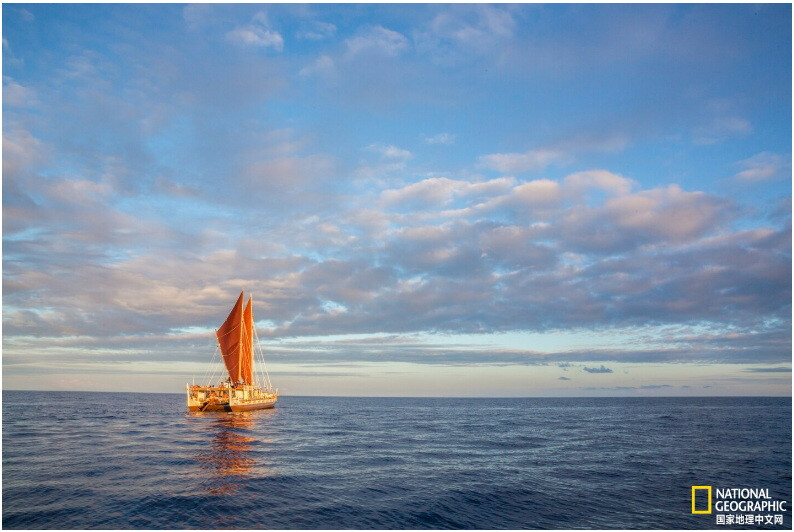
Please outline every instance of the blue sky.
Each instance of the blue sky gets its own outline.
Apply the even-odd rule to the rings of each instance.
[[[791,5],[83,5],[3,4],[3,388],[178,391],[185,381],[203,376],[214,349],[214,333],[242,288],[254,295],[257,325],[275,385],[288,394],[538,396],[607,395],[791,395]]]

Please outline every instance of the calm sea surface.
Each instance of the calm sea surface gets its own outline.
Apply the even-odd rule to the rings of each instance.
[[[171,528],[384,529],[655,528],[734,528],[715,525],[715,515],[691,515],[692,485],[768,489],[771,498],[791,501],[791,398],[431,399],[281,397],[275,410],[238,414],[187,414],[182,395],[3,391],[2,522],[3,528]],[[791,502],[782,526],[755,526],[750,528],[791,528]]]

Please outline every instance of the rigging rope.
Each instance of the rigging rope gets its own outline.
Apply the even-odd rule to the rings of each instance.
[[[219,350],[219,346],[216,344],[214,353],[211,359],[210,364],[205,372],[204,377],[205,381],[209,387],[214,382],[219,366],[223,368],[223,364],[219,358],[216,360]]]
[[[270,380],[269,373],[266,365],[262,347],[255,327],[253,327],[254,331],[254,336],[256,339],[256,345],[258,348],[259,361],[260,361],[265,371],[263,375],[261,375],[262,379],[262,388],[265,389],[272,390],[272,384]]]

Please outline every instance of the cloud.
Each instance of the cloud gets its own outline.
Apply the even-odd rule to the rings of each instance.
[[[585,387],[581,389],[586,390],[590,390],[594,391],[598,390],[621,391],[651,390],[665,389],[669,388],[673,388],[673,386],[668,384],[662,384],[658,385],[652,385],[630,386],[623,386],[601,387]]]
[[[19,67],[24,65],[24,59],[14,54],[7,38],[3,37],[2,40],[2,48],[4,56],[4,61],[8,66]]]
[[[592,190],[599,190],[611,195],[620,196],[628,194],[635,182],[620,175],[603,170],[591,170],[571,174],[565,177],[564,182],[566,193],[571,194],[578,194]]]
[[[35,91],[21,85],[8,76],[3,76],[3,104],[16,107],[29,107],[36,104],[37,100]]]
[[[56,287],[61,295],[47,306],[63,310],[46,318],[56,330],[78,331],[81,325],[68,319],[67,301],[85,302],[77,295],[89,271],[98,289],[130,283],[129,301],[150,292],[141,304],[127,305],[129,326],[147,328],[146,307],[204,286],[223,286],[229,296],[227,271],[236,271],[234,282],[267,294],[268,313],[280,335],[436,330],[457,333],[632,325],[649,322],[716,321],[740,326],[782,311],[790,294],[789,244],[787,230],[767,229],[732,233],[723,231],[722,216],[698,218],[716,200],[706,194],[685,192],[679,188],[625,191],[633,184],[614,173],[573,174],[559,184],[501,178],[479,181],[431,177],[397,188],[383,188],[377,201],[362,201],[329,210],[328,201],[335,161],[324,154],[304,154],[289,132],[273,133],[268,150],[255,152],[238,176],[240,191],[212,202],[252,221],[254,233],[244,239],[234,234],[232,222],[197,220],[193,228],[170,233],[153,219],[139,221],[112,207],[122,191],[111,182],[63,179],[37,191],[41,206],[24,199],[35,181],[11,179],[5,190],[19,196],[18,206],[6,205],[7,230],[41,231],[36,239],[21,238],[6,245],[6,254],[20,263],[48,264],[57,275],[38,277],[15,265],[6,268],[6,297],[20,298],[33,285]],[[555,355],[562,361],[613,360],[625,356],[634,361],[708,360],[772,359],[787,348],[785,335],[766,340],[758,334],[722,340],[687,339],[688,346],[611,354],[593,351]],[[172,180],[157,179],[146,202],[180,197],[200,205],[207,193]],[[279,270],[253,257],[275,257],[298,245],[300,249],[290,271]],[[162,262],[136,248],[162,245],[148,235],[161,235],[161,244],[176,238]],[[134,259],[111,268],[74,268],[83,261],[108,260],[116,254]],[[14,315],[8,330],[43,326],[42,315]],[[372,153],[400,161],[401,150],[382,145]],[[587,200],[579,191],[598,186],[611,194]],[[538,222],[526,208],[531,200],[545,209],[543,222]],[[319,216],[294,218],[309,205],[317,205]],[[176,279],[168,271],[195,270],[192,279]],[[576,231],[568,227],[576,213],[587,213]],[[135,277],[161,279],[146,289]],[[78,252],[90,242],[96,256]],[[174,324],[185,325],[191,318],[183,313]],[[685,228],[676,227],[676,215],[687,219]],[[224,250],[224,254],[199,251],[205,247]],[[611,235],[611,241],[598,241],[600,232]],[[175,253],[181,249],[192,251],[182,259]],[[727,207],[716,201],[713,208],[724,211]],[[269,219],[267,233],[258,228]],[[543,191],[552,191],[539,203]]]
[[[464,61],[472,55],[485,55],[498,50],[513,38],[517,24],[510,7],[487,5],[457,6],[441,10],[422,28],[414,32],[414,38],[420,51],[430,56],[434,61],[442,63],[455,63]]]
[[[19,14],[21,19],[26,22],[32,22],[35,20],[35,16],[29,11],[25,9],[20,8],[19,10]]]
[[[752,130],[752,126],[747,120],[737,117],[729,116],[727,117],[719,117],[709,124],[696,129],[694,143],[698,145],[710,145],[718,143],[731,136],[744,135],[749,134]]]
[[[706,109],[712,116],[709,122],[695,128],[693,142],[697,145],[712,145],[732,137],[747,135],[753,131],[753,127],[749,121],[741,117],[731,114],[730,108],[731,106],[730,102],[722,101],[719,100],[706,103]]]
[[[601,206],[571,209],[563,216],[561,228],[567,240],[577,248],[595,251],[599,249],[608,252],[655,242],[687,242],[716,229],[720,223],[729,217],[732,207],[726,200],[699,192],[686,192],[676,185],[643,191],[607,199]],[[627,184],[618,188],[624,191]]]
[[[153,184],[153,191],[157,194],[173,197],[188,198],[199,198],[201,195],[201,190],[194,186],[180,184],[161,176],[156,178]]]
[[[393,145],[388,145],[376,143],[367,146],[367,150],[380,154],[383,158],[395,160],[407,160],[412,158],[413,156],[410,151],[398,147]]]
[[[546,271],[558,264],[559,259],[553,247],[540,242],[543,231],[516,226],[494,227],[489,231],[480,235],[480,246],[483,251],[485,259],[502,268],[510,268],[531,269],[537,272]]]
[[[365,27],[355,36],[345,40],[348,56],[352,57],[365,54],[380,55],[388,57],[395,57],[405,51],[409,48],[409,42],[404,35],[396,31],[385,28],[379,25]]]
[[[410,151],[393,145],[380,143],[374,143],[362,148],[367,155],[366,160],[362,160],[355,171],[356,177],[367,179],[380,179],[389,175],[404,171],[408,163],[414,156]]]
[[[732,179],[746,183],[757,183],[791,176],[791,169],[790,158],[769,152],[762,152],[749,158],[737,162],[736,165],[744,169],[734,175]]]
[[[19,128],[17,129],[4,129],[3,134],[3,158],[2,165],[6,180],[20,173],[29,171],[43,162],[45,154],[48,150],[46,145],[36,138],[27,130]]]
[[[572,380],[571,378],[563,376],[559,377],[558,376],[558,380],[568,381]]]
[[[429,137],[425,137],[425,142],[429,144],[451,145],[455,143],[456,135],[448,133],[440,133]]]
[[[429,178],[407,186],[400,189],[394,189],[386,190],[381,193],[381,198],[384,203],[392,205],[408,203],[421,202],[426,205],[444,204],[450,201],[459,183],[453,180],[446,178]]]
[[[223,289],[201,290],[190,289],[170,295],[169,304],[161,313],[153,314],[150,320],[161,322],[159,327],[153,327],[139,318],[130,322],[132,308],[142,312],[153,302],[146,299],[158,295],[152,289],[135,298],[132,290],[146,287],[144,282],[125,288],[120,297],[134,304],[129,310],[120,313],[114,305],[95,300],[97,316],[84,317],[16,312],[4,318],[4,325],[9,327],[7,344],[4,348],[4,363],[25,362],[25,357],[17,354],[36,352],[45,357],[57,353],[60,361],[96,363],[96,356],[101,353],[105,360],[159,360],[158,353],[166,353],[168,362],[194,360],[202,361],[214,344],[213,329],[228,311],[229,299],[234,300],[241,283],[231,283]],[[268,361],[302,364],[376,363],[385,361],[418,364],[458,366],[578,366],[589,360],[608,360],[621,363],[759,364],[759,360],[753,352],[729,353],[716,349],[706,355],[695,350],[637,351],[615,349],[586,351],[540,351],[500,348],[496,346],[469,345],[452,340],[440,345],[437,339],[423,339],[413,334],[355,334],[351,336],[279,337],[282,328],[264,328],[260,324],[258,334],[267,346]],[[312,300],[315,312],[341,320],[355,318],[335,305],[323,305],[321,300]],[[312,286],[324,288],[332,277],[327,266]],[[772,364],[787,363],[791,354],[781,349],[770,359]],[[256,308],[257,315],[271,311],[272,300],[259,299]],[[91,322],[102,324],[102,334],[84,334]],[[260,290],[266,286],[255,282],[249,291]],[[368,274],[370,283],[378,279]],[[352,284],[344,289],[356,289]]]
[[[791,373],[793,369],[784,367],[755,367],[751,368],[747,368],[742,371],[748,372],[755,373]]]
[[[592,373],[613,373],[613,370],[604,366],[605,365],[601,365],[600,367],[595,368],[584,366],[583,369],[585,372]]]
[[[593,391],[601,390],[616,391],[628,391],[635,390],[638,388],[631,386],[624,386],[602,387],[595,387],[589,386],[591,387],[583,387],[582,390]]]
[[[229,41],[242,46],[251,46],[268,48],[272,48],[277,51],[282,52],[284,45],[284,40],[280,33],[269,28],[266,16],[262,11],[255,16],[251,24],[236,27],[225,35]]]
[[[538,179],[517,185],[512,191],[511,197],[514,202],[523,205],[551,205],[559,203],[563,197],[563,193],[560,185],[555,181],[544,179]]]
[[[267,29],[253,25],[239,26],[227,33],[227,38],[232,42],[243,45],[249,45],[272,48],[278,51],[282,51],[284,43],[280,33]]]
[[[299,72],[299,76],[304,77],[321,77],[327,79],[334,79],[337,75],[337,70],[334,60],[329,56],[325,55],[321,55],[310,64],[302,68]]]
[[[312,154],[301,156],[288,156],[269,158],[251,163],[242,170],[239,176],[241,188],[239,192],[250,197],[257,197],[272,204],[276,204],[291,196],[304,194],[306,201],[310,201],[312,193],[318,193],[321,185],[329,183],[334,174],[335,160],[330,156],[323,154]]]
[[[337,30],[337,27],[331,23],[319,21],[311,21],[304,24],[302,28],[296,32],[296,37],[300,39],[305,39],[315,41],[323,40],[334,36]]]
[[[545,169],[550,164],[562,160],[565,154],[560,151],[553,149],[536,149],[521,153],[499,153],[480,156],[478,161],[480,166],[490,169],[505,173],[521,173]]]
[[[468,204],[481,202],[492,196],[509,191],[515,180],[508,178],[500,178],[479,182],[472,182],[460,180],[455,180],[443,177],[425,179],[398,189],[388,189],[383,191],[380,196],[383,203],[388,206],[404,205],[423,206],[445,206],[457,199],[466,199]]]
[[[553,164],[571,164],[579,154],[591,152],[601,152],[612,153],[621,151],[627,146],[628,140],[624,134],[602,134],[597,136],[581,135],[568,138],[541,147],[518,153],[499,153],[483,155],[478,158],[478,166],[505,173],[522,173],[540,171]]]

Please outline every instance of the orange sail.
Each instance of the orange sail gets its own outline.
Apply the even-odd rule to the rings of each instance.
[[[252,303],[250,299],[244,312],[242,307],[243,297],[242,291],[237,301],[226,320],[216,333],[223,360],[232,382],[241,382],[252,383],[252,358],[253,350],[252,339],[253,332]]]
[[[241,351],[242,355],[240,363],[241,369],[241,380],[248,384],[253,384],[253,333],[254,335],[253,323],[252,296],[250,297],[243,313],[243,321],[244,329],[242,341],[242,347]]]

